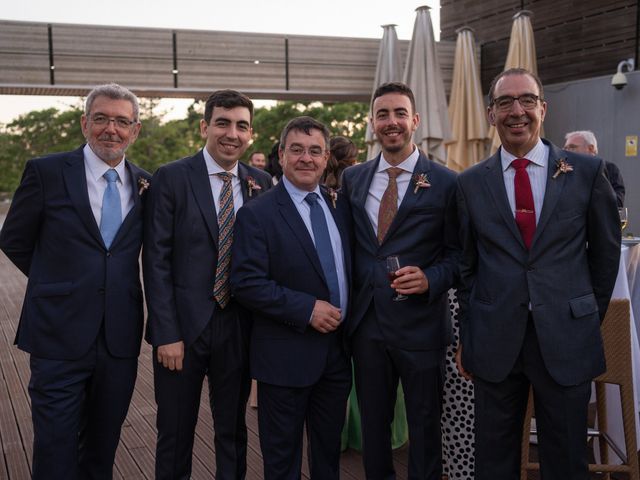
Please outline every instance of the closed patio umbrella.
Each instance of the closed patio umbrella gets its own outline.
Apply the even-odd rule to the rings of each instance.
[[[436,52],[434,36],[429,7],[421,6],[416,9],[417,14],[404,73],[404,81],[414,92],[416,103],[416,109],[420,116],[421,121],[414,135],[414,142],[432,159],[444,165],[446,161],[445,143],[451,139],[451,133],[444,85]]]
[[[467,26],[457,30],[458,35],[456,45],[451,93],[449,104],[449,113],[452,129],[452,140],[447,145],[447,167],[455,171],[460,172],[482,160],[486,154],[488,125],[480,78],[480,73],[476,53],[473,30]]]

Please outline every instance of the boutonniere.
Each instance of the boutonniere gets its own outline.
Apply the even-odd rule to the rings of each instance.
[[[143,177],[139,177],[137,183],[139,188],[138,193],[139,196],[143,194],[150,186],[150,184],[149,180]]]
[[[554,174],[552,178],[556,178],[561,174],[567,173],[573,171],[573,166],[569,164],[566,160],[566,158],[561,158],[556,161],[556,165],[557,169]]]
[[[418,192],[418,189],[423,188],[430,188],[431,184],[426,173],[417,173],[413,175],[413,179],[415,187],[414,188],[414,194]]]
[[[338,192],[335,189],[331,188],[327,188],[327,193],[331,200],[332,205],[334,209],[336,208],[336,204],[338,196]]]
[[[262,188],[261,186],[257,184],[256,180],[251,176],[247,176],[246,179],[247,184],[248,188],[248,196],[251,197],[253,193],[254,190],[257,191],[261,190]]]

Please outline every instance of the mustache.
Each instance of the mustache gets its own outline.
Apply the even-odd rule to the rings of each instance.
[[[103,133],[105,134],[101,134],[98,138],[99,141],[103,141],[114,142],[118,143],[122,141],[122,139],[119,135],[115,134],[111,134]]]

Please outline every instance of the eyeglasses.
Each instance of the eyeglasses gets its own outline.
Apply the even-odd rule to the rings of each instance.
[[[303,155],[306,151],[312,158],[318,158],[322,157],[325,152],[321,147],[317,146],[312,146],[307,149],[299,145],[293,145],[287,147],[290,154],[298,157]]]
[[[516,97],[512,96],[501,96],[494,99],[491,104],[496,106],[499,111],[509,111],[512,107],[515,101],[517,100],[522,108],[526,110],[530,110],[534,109],[537,105],[538,100],[542,100],[539,96],[534,94],[524,94]]]
[[[101,114],[97,114],[91,117],[91,122],[98,126],[107,126],[110,122],[114,122],[115,126],[122,129],[126,129],[138,122],[131,120],[124,117],[109,117]]]

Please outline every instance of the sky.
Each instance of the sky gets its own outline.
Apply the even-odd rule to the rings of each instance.
[[[285,0],[241,0],[237,2],[213,0],[136,0],[111,0],[104,2],[90,2],[86,0],[20,0],[4,2],[0,14],[0,19],[54,23],[64,23],[230,31],[374,38],[382,38],[382,24],[396,24],[396,30],[399,40],[410,40],[415,20],[415,8],[425,5],[432,7],[431,13],[436,41],[439,37],[439,0],[322,0],[318,2],[309,2]],[[36,109],[55,107],[62,109],[69,105],[77,105],[77,97],[15,96],[0,95],[0,123],[7,123],[20,114]],[[163,100],[160,108],[168,113],[167,118],[178,118],[183,116],[191,100]]]

